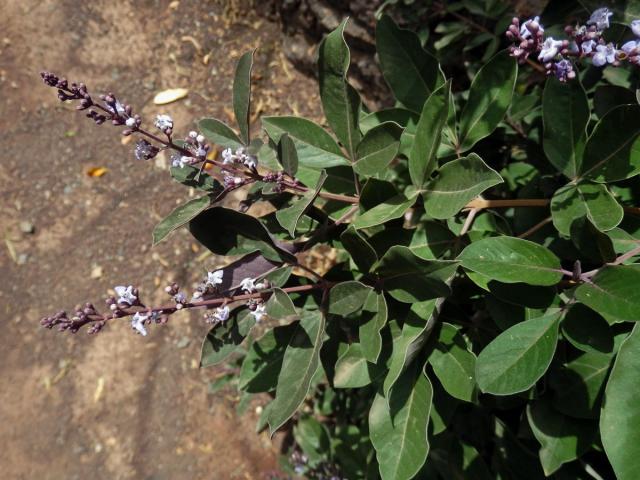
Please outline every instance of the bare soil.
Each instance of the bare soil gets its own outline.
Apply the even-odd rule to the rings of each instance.
[[[242,416],[236,415],[237,397],[233,388],[209,395],[207,385],[225,369],[198,369],[199,351],[207,326],[198,315],[176,314],[166,326],[154,327],[147,338],[134,334],[127,322],[113,323],[97,336],[75,335],[42,329],[38,324],[40,317],[90,300],[100,306],[110,288],[121,283],[139,286],[147,303],[165,302],[163,287],[174,280],[188,286],[221,260],[207,254],[183,231],[176,232],[171,240],[151,249],[151,231],[158,220],[194,194],[171,182],[167,171],[168,157],[149,162],[136,162],[132,152],[134,142],[126,143],[112,125],[99,126],[57,101],[55,91],[43,85],[38,74],[44,68],[75,81],[84,81],[95,94],[111,90],[148,120],[158,113],[171,114],[181,135],[196,127],[193,120],[209,115],[231,121],[231,82],[235,61],[246,50],[257,47],[255,108],[263,113],[319,116],[319,103],[314,82],[296,72],[281,54],[280,28],[239,1],[153,0],[0,0],[0,231],[3,235],[0,256],[0,477],[8,479],[201,479],[266,478],[277,469],[277,442],[255,434],[255,404]],[[161,107],[151,103],[155,92],[180,86],[190,89],[187,99]],[[108,172],[100,177],[89,177],[88,169],[103,166]]]

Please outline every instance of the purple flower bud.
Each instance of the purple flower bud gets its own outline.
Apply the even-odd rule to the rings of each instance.
[[[153,145],[144,139],[141,139],[137,141],[135,149],[135,158],[138,160],[149,160],[154,158],[159,152],[159,148]]]
[[[599,8],[594,11],[589,19],[586,23],[588,25],[595,26],[598,31],[602,31],[610,26],[609,18],[614,14],[608,10],[608,8]]]

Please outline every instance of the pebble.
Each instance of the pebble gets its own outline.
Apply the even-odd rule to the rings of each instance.
[[[34,233],[35,229],[35,228],[34,224],[28,221],[21,221],[19,225],[19,227],[22,232],[26,234],[30,234]]]

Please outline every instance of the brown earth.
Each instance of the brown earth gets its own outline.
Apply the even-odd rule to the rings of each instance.
[[[149,304],[164,301],[162,288],[172,280],[188,286],[220,260],[205,254],[183,230],[153,249],[149,245],[154,224],[193,193],[170,181],[164,158],[147,163],[134,161],[131,143],[124,144],[117,128],[97,125],[56,100],[55,91],[43,85],[38,74],[44,68],[76,81],[84,81],[93,93],[112,91],[148,120],[158,113],[172,114],[179,135],[194,128],[194,120],[210,114],[230,122],[231,80],[235,61],[246,50],[259,46],[256,69],[255,107],[264,113],[318,116],[319,106],[315,84],[286,63],[281,51],[279,28],[239,1],[0,0],[0,230],[4,236],[0,256],[0,352],[0,477],[8,479],[201,479],[264,478],[277,469],[277,445],[254,433],[256,403],[242,416],[236,415],[237,395],[232,387],[211,395],[207,385],[225,369],[198,369],[199,349],[207,327],[198,315],[176,314],[166,326],[154,327],[147,338],[133,334],[127,322],[113,323],[97,336],[63,334],[38,327],[40,317],[90,300],[100,306],[109,289],[118,284],[138,285]],[[161,108],[151,102],[156,92],[177,86],[190,89],[188,98]],[[104,176],[91,178],[86,171],[94,166],[109,169]]]

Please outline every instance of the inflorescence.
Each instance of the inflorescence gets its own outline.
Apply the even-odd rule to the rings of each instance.
[[[593,12],[585,25],[566,26],[564,30],[569,39],[557,40],[552,37],[544,37],[544,28],[538,16],[521,23],[518,18],[514,18],[506,32],[506,37],[514,43],[510,46],[510,53],[522,64],[529,61],[529,56],[535,56],[544,66],[548,75],[555,75],[560,81],[565,82],[576,77],[575,65],[578,60],[589,58],[594,66],[601,67],[608,65],[619,66],[625,61],[640,66],[640,20],[631,21],[630,27],[636,38],[625,43],[619,48],[613,43],[606,41],[603,36],[604,31],[610,26],[610,17],[614,14],[606,8],[599,8]]]
[[[72,83],[49,72],[42,72],[41,76],[45,84],[57,89],[60,101],[78,101],[77,110],[88,110],[86,116],[99,125],[109,121],[115,126],[123,127],[122,136],[136,134],[140,136],[135,146],[134,155],[137,160],[152,160],[162,150],[172,150],[171,166],[178,169],[187,166],[200,166],[199,175],[207,175],[203,170],[206,164],[218,167],[224,190],[217,196],[217,201],[232,190],[258,181],[274,184],[273,192],[281,192],[287,189],[296,193],[304,193],[309,189],[294,178],[283,172],[258,173],[258,158],[243,147],[233,150],[229,148],[222,150],[222,162],[215,160],[211,155],[215,150],[201,133],[192,130],[181,142],[174,141],[174,123],[172,118],[165,114],[157,115],[153,125],[161,134],[153,133],[145,128],[141,116],[133,113],[132,106],[119,101],[113,93],[98,96],[100,101],[95,101],[84,83]],[[267,315],[264,300],[269,293],[270,283],[246,277],[240,284],[225,291],[220,290],[225,269],[207,272],[207,277],[196,288],[191,299],[174,283],[165,289],[175,303],[168,306],[150,308],[141,303],[138,290],[132,286],[116,286],[114,290],[117,296],[110,296],[105,300],[109,311],[102,314],[90,303],[77,307],[72,316],[63,311],[41,319],[41,326],[75,333],[87,324],[89,334],[99,333],[109,320],[131,316],[131,328],[138,333],[146,337],[148,325],[165,323],[169,315],[185,308],[207,308],[204,319],[209,323],[226,322],[230,316],[229,303],[242,301],[258,323]]]

